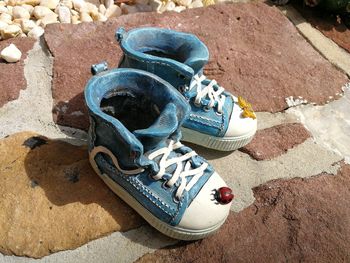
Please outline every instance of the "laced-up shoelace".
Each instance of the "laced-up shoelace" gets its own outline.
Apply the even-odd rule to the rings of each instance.
[[[202,82],[208,79],[205,77],[207,76],[203,75],[199,76],[199,74],[195,74],[193,78],[189,87],[188,90],[193,90],[191,89],[196,88],[196,96],[194,102],[196,105],[200,105],[202,103],[202,99],[207,97],[209,98],[209,102],[207,106],[205,107],[212,108],[216,105],[217,105],[217,112],[220,114],[224,113],[223,112],[223,107],[225,100],[226,96],[223,93],[225,89],[223,87],[219,86],[215,80],[211,80],[207,85]],[[205,86],[204,88],[202,87]]]
[[[181,156],[175,157],[168,159],[170,153],[177,149],[181,148],[183,145],[179,142],[174,142],[173,140],[169,140],[169,145],[166,147],[157,150],[148,155],[148,159],[152,160],[158,156],[162,155],[162,156],[159,162],[159,172],[152,177],[156,180],[160,180],[166,172],[166,168],[176,163],[176,168],[172,176],[166,183],[166,187],[172,187],[176,183],[179,178],[181,178],[179,187],[176,189],[175,199],[180,200],[184,190],[189,191],[197,182],[202,175],[204,171],[207,167],[209,163],[203,163],[198,167],[194,169],[191,168],[191,158],[198,154],[194,151],[189,152]],[[186,177],[191,177],[189,176],[193,176],[191,180],[187,183]],[[185,162],[185,164],[182,163]]]

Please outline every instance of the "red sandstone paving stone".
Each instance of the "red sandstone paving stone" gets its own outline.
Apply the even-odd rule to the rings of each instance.
[[[350,191],[350,165],[343,165],[337,176],[323,175],[307,179],[277,180],[260,186],[253,189],[256,199],[253,205],[237,214],[231,213],[227,221],[218,233],[204,240],[191,243],[184,243],[178,247],[162,249],[141,258],[136,262],[183,262],[311,262],[350,262],[350,201],[349,197]]]
[[[291,124],[283,124],[262,130],[257,131],[256,135],[250,143],[246,146],[240,149],[243,152],[247,153],[253,158],[257,160],[262,160],[271,159],[283,154],[295,146],[300,144],[310,137],[312,135],[306,130],[302,124],[298,123],[293,123]]]
[[[326,36],[331,39],[340,46],[350,52],[350,30],[342,23],[340,23],[337,17],[329,15],[323,12],[323,13],[316,9],[313,9],[309,7],[302,6],[300,3],[294,2],[294,6],[307,20],[310,24],[322,32]]]
[[[224,87],[235,94],[245,96],[253,105],[255,110],[277,112],[287,108],[285,98],[291,96],[301,96],[311,102],[324,103],[341,90],[342,85],[348,81],[347,77],[335,68],[312,48],[289,21],[277,8],[261,3],[255,3],[243,4],[235,4],[219,5],[203,9],[192,9],[179,13],[169,12],[161,15],[154,13],[141,13],[123,16],[105,23],[82,23],[78,25],[61,24],[49,25],[46,29],[45,38],[54,58],[53,80],[54,116],[57,123],[69,126],[86,129],[88,125],[88,120],[82,94],[85,85],[90,76],[90,65],[106,59],[112,67],[117,65],[122,52],[114,39],[115,30],[122,25],[127,29],[142,26],[160,26],[193,33],[208,45],[210,53],[210,61],[205,70],[205,74],[209,77],[217,79]]]
[[[21,89],[25,89],[27,84],[24,75],[24,61],[27,56],[27,52],[31,50],[36,40],[29,38],[15,38],[12,39],[0,41],[0,51],[12,43],[16,45],[20,50],[22,52],[22,56],[20,61],[16,63],[8,63],[4,60],[0,58],[0,108],[9,101],[17,99],[19,95]]]

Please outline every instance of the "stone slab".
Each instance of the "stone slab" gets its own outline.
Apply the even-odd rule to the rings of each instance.
[[[290,5],[279,7],[294,24],[298,30],[313,47],[323,56],[331,63],[344,72],[350,77],[350,54],[344,49],[340,47],[334,42],[329,38],[325,36],[322,32],[315,28],[309,23],[306,20],[294,7]]]
[[[255,188],[254,193],[256,200],[252,206],[237,214],[231,213],[227,221],[218,233],[201,241],[187,243],[171,248],[158,250],[154,253],[143,256],[136,262],[169,262],[173,263],[180,262],[346,262],[350,261],[350,202],[349,198],[350,176],[350,166],[345,164],[336,176],[323,175],[308,179],[277,180]]]
[[[90,76],[90,65],[106,59],[113,68],[120,59],[121,52],[114,38],[115,30],[122,25],[127,29],[143,26],[155,26],[171,28],[176,30],[194,33],[208,46],[210,53],[210,61],[205,69],[205,73],[208,77],[217,79],[224,87],[235,94],[244,96],[252,103],[256,111],[278,112],[288,108],[284,98],[291,96],[296,97],[300,96],[308,101],[323,104],[332,96],[341,91],[341,87],[347,80],[347,76],[336,69],[305,41],[293,25],[277,8],[269,6],[263,3],[236,3],[188,10],[179,14],[170,12],[159,15],[154,13],[141,13],[123,16],[105,23],[84,23],[77,25],[50,25],[46,28],[45,39],[54,58],[53,81],[54,117],[57,123],[78,128],[86,129],[88,120],[82,94],[83,89]]]
[[[328,14],[317,9],[304,6],[299,2],[294,2],[293,5],[306,19],[310,24],[322,32],[326,36],[331,39],[341,47],[350,52],[350,30],[344,24],[339,22],[339,18],[336,16]]]
[[[289,124],[283,124],[262,130],[257,131],[256,135],[250,143],[244,147],[239,150],[246,153],[256,160],[266,160],[274,158],[285,153],[290,149],[302,143],[311,136],[309,132],[305,129],[303,125],[299,123],[293,123]]]
[[[19,62],[13,63],[8,63],[4,60],[0,58],[0,107],[1,107],[8,102],[17,99],[21,90],[26,88],[27,84],[24,75],[24,61],[27,57],[27,53],[31,50],[36,40],[29,38],[16,38],[0,41],[0,51],[11,44],[11,43],[17,46],[18,49],[22,52],[22,56]]]
[[[24,256],[39,258],[54,252],[76,248],[90,241],[115,231],[124,231],[138,227],[144,222],[135,212],[110,191],[93,171],[88,161],[86,147],[80,147],[56,140],[51,140],[33,133],[24,132],[12,135],[0,141],[0,252],[4,254]]]

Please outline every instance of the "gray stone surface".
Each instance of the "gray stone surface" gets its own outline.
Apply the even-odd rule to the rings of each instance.
[[[323,106],[311,106],[311,105],[295,107],[288,110],[289,113],[294,113],[312,134],[317,142],[332,151],[344,156],[346,162],[350,164],[350,83],[344,87],[344,94],[342,98]]]
[[[255,199],[252,190],[254,187],[272,180],[281,178],[285,179],[298,177],[303,178],[310,177],[325,172],[329,174],[336,174],[339,167],[337,163],[343,159],[343,157],[326,149],[309,138],[305,142],[290,150],[285,154],[271,160],[265,161],[257,161],[252,159],[249,155],[238,151],[228,154],[206,149],[199,147],[194,147],[198,153],[207,158],[216,170],[233,190],[235,198],[231,207],[233,211],[239,212],[253,203]]]
[[[21,131],[33,131],[52,138],[70,138],[74,135],[75,138],[80,138],[84,140],[86,135],[85,132],[66,127],[60,127],[53,122],[51,113],[53,104],[51,88],[52,74],[52,58],[43,41],[36,42],[33,48],[24,62],[24,74],[27,81],[27,88],[21,91],[18,99],[8,103],[0,109],[0,138],[13,133]],[[70,141],[77,144],[85,143],[75,139]]]
[[[177,241],[165,236],[148,226],[145,226],[140,228],[123,233],[118,232],[88,243],[77,249],[64,251],[56,253],[38,260],[12,256],[4,256],[0,254],[0,263],[71,263],[75,262],[90,263],[104,263],[115,262],[120,263],[133,262],[144,254],[148,253],[160,248],[171,245],[177,242]]]

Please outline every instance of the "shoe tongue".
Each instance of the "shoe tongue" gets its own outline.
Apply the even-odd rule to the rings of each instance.
[[[169,103],[160,114],[154,123],[149,127],[145,129],[135,130],[133,133],[138,140],[142,143],[144,148],[144,152],[152,150],[156,148],[163,147],[166,145],[166,141],[170,136],[172,134],[177,130],[178,126],[178,121],[176,113],[176,108],[173,103]]]

